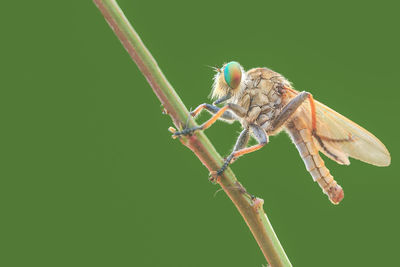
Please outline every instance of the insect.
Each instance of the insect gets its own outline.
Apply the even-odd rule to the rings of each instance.
[[[202,125],[173,133],[174,138],[184,135],[190,135],[197,131],[206,129],[219,119],[230,121],[238,120],[241,124],[243,129],[238,138],[232,152],[226,159],[221,168],[212,174],[217,179],[232,162],[242,155],[256,151],[268,143],[269,137],[277,134],[282,131],[286,131],[290,136],[314,181],[316,181],[333,204],[337,204],[344,198],[343,188],[336,182],[319,154],[321,152],[339,164],[350,165],[349,157],[354,158],[378,166],[389,166],[391,159],[388,150],[375,136],[355,123],[314,99],[312,95],[305,91],[299,92],[293,89],[290,82],[280,74],[267,68],[254,68],[246,72],[239,63],[233,61],[226,64],[221,68],[217,68],[211,95],[213,99],[218,99],[212,104],[205,103],[198,106],[191,114],[195,118],[204,108],[214,115]],[[250,136],[255,138],[259,144],[247,147]],[[223,107],[220,108],[216,105],[224,103]]]

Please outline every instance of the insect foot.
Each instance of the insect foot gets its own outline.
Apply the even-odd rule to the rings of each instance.
[[[196,127],[183,129],[182,131],[174,131],[172,137],[173,139],[174,137],[174,139],[178,137],[191,135],[195,132],[202,129],[198,126]],[[170,131],[172,132],[171,129]],[[170,128],[172,128],[171,126]]]
[[[212,182],[218,182],[218,180],[223,173],[229,165],[235,159],[233,154],[230,154],[225,160],[223,165],[218,171],[214,171],[210,172],[209,179]]]

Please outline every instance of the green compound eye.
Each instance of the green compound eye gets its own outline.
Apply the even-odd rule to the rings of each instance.
[[[224,77],[226,82],[230,88],[235,89],[240,85],[242,74],[240,63],[232,61],[227,64],[224,69]]]

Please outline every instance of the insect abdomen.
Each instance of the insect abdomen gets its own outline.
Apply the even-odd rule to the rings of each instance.
[[[322,189],[325,194],[327,194],[330,200],[333,204],[337,204],[343,199],[344,195],[343,189],[337,183],[332,176],[329,171],[325,166],[324,162],[320,156],[318,150],[313,141],[311,133],[306,124],[301,118],[297,117],[292,120],[290,124],[287,128],[287,130],[291,138],[299,152],[305,164],[306,168],[310,173],[313,178],[313,180],[317,182]]]

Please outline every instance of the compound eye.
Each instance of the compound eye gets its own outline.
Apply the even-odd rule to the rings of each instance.
[[[240,63],[232,61],[227,64],[226,65],[224,69],[224,75],[225,81],[228,85],[230,88],[235,89],[240,85],[242,74]]]

